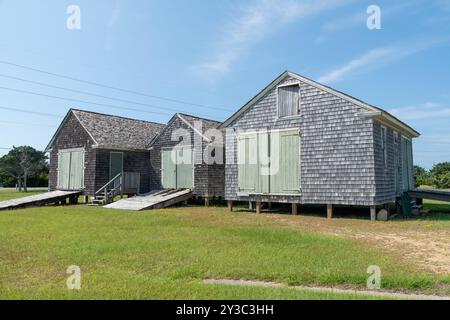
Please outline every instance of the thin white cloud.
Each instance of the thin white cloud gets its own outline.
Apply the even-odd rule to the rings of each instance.
[[[324,42],[334,33],[355,27],[359,26],[362,28],[366,28],[366,21],[367,17],[366,12],[360,12],[355,14],[342,18],[327,22],[322,28],[320,33],[315,40],[316,44],[320,44]]]
[[[361,10],[345,17],[342,17],[329,21],[323,25],[319,34],[315,40],[316,44],[320,44],[324,42],[329,38],[335,33],[354,28],[358,27],[362,29],[367,29],[367,20],[368,16],[366,10]],[[392,5],[386,6],[385,5],[381,6],[381,14],[383,23],[387,18],[389,18],[403,13],[410,8],[421,2],[419,1],[414,1],[410,0],[410,1]]]
[[[114,5],[112,13],[107,23],[108,28],[112,28],[118,21],[120,17],[121,11],[119,3],[119,0],[115,0],[114,3]]]
[[[428,119],[433,120],[437,119],[439,120],[443,119],[450,118],[450,107],[442,104],[431,101],[428,101],[418,105],[408,106],[400,108],[396,108],[389,111],[391,113],[396,116],[400,119],[406,121],[426,120]]]
[[[287,0],[258,0],[249,5],[239,8],[237,13],[232,16],[236,17],[230,21],[225,25],[223,34],[216,43],[212,56],[207,57],[206,61],[192,66],[192,70],[209,78],[213,75],[220,76],[230,72],[235,62],[245,54],[256,44],[279,30],[286,25],[349,3],[355,0],[307,0],[303,1]]]
[[[382,60],[393,57],[396,53],[400,51],[392,47],[387,47],[381,48],[374,49],[366,53],[361,56],[354,59],[342,66],[335,69],[320,77],[317,81],[326,84],[334,82],[340,80],[350,73],[354,71],[365,67],[370,66]]]
[[[319,77],[318,82],[327,84],[339,81],[352,74],[369,70],[380,66],[384,64],[391,63],[400,59],[431,48],[440,44],[447,43],[450,39],[449,37],[440,37],[442,38],[428,39],[420,41],[417,40],[406,43],[399,44],[373,49],[367,52],[362,55],[351,60],[342,66],[338,67]]]

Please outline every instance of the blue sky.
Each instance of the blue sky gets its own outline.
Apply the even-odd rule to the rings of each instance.
[[[283,71],[290,70],[317,80],[391,112],[423,133],[414,146],[415,163],[429,168],[435,163],[450,160],[450,0],[421,1],[308,0],[250,1],[235,0],[133,1],[118,0],[74,1],[51,0],[41,1],[0,0],[0,148],[27,144],[40,149],[45,147],[64,114],[72,107],[165,123],[175,111],[224,120]],[[104,88],[22,68],[19,65],[147,94],[147,96]],[[381,8],[382,30],[369,30],[366,25],[368,6],[373,4]],[[74,4],[81,8],[81,30],[70,30],[66,27],[67,7]],[[119,101],[40,85],[36,82],[123,100]],[[14,108],[55,115],[48,116],[12,111],[4,108]],[[157,96],[195,104],[180,103],[149,96]],[[47,95],[43,96],[28,94],[23,91]],[[73,100],[54,99],[50,95]],[[0,155],[8,151],[0,149]]]

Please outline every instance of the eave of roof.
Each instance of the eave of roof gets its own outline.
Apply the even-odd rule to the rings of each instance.
[[[355,104],[369,111],[373,112],[373,115],[384,121],[391,123],[395,126],[403,130],[413,137],[417,137],[421,134],[411,127],[386,111],[382,109],[366,103],[349,95],[327,86],[310,79],[289,71],[285,71],[249,101],[222,124],[219,128],[226,128],[237,119],[237,118],[251,107],[263,97],[271,90],[277,86],[281,81],[287,77],[291,77],[334,95],[340,98]]]
[[[179,119],[204,139],[209,142],[211,142],[209,138],[208,138],[201,132],[196,129],[185,117],[188,117],[200,120],[210,121],[208,122],[216,123],[218,128],[221,124],[221,122],[214,120],[199,117],[182,113],[176,113],[168,122],[162,131],[152,139],[148,145],[148,148],[151,148],[153,145],[163,134],[171,125],[177,118]]]

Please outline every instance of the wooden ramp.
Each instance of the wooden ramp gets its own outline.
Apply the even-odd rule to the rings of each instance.
[[[40,206],[45,205],[51,203],[56,203],[61,201],[65,201],[68,197],[69,198],[81,195],[84,192],[80,191],[52,191],[54,192],[49,192],[41,194],[26,197],[0,202],[0,210],[16,209],[21,208],[27,207]]]
[[[185,201],[193,197],[192,191],[189,189],[170,189],[168,190],[162,190],[154,191],[148,194],[120,200],[110,204],[103,207],[105,208],[137,211],[164,208]]]
[[[450,202],[450,192],[446,191],[436,190],[415,189],[408,192],[408,193],[411,198],[424,199],[436,200]]]

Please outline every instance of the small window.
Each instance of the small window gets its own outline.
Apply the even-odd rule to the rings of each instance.
[[[394,144],[397,145],[398,145],[399,141],[399,136],[398,132],[394,132]]]
[[[282,86],[278,88],[278,115],[280,118],[287,117],[295,116],[299,115],[299,86],[297,83],[296,85]]]
[[[384,161],[384,165],[386,169],[387,167],[387,128],[385,127],[381,127],[381,147],[383,155]]]

